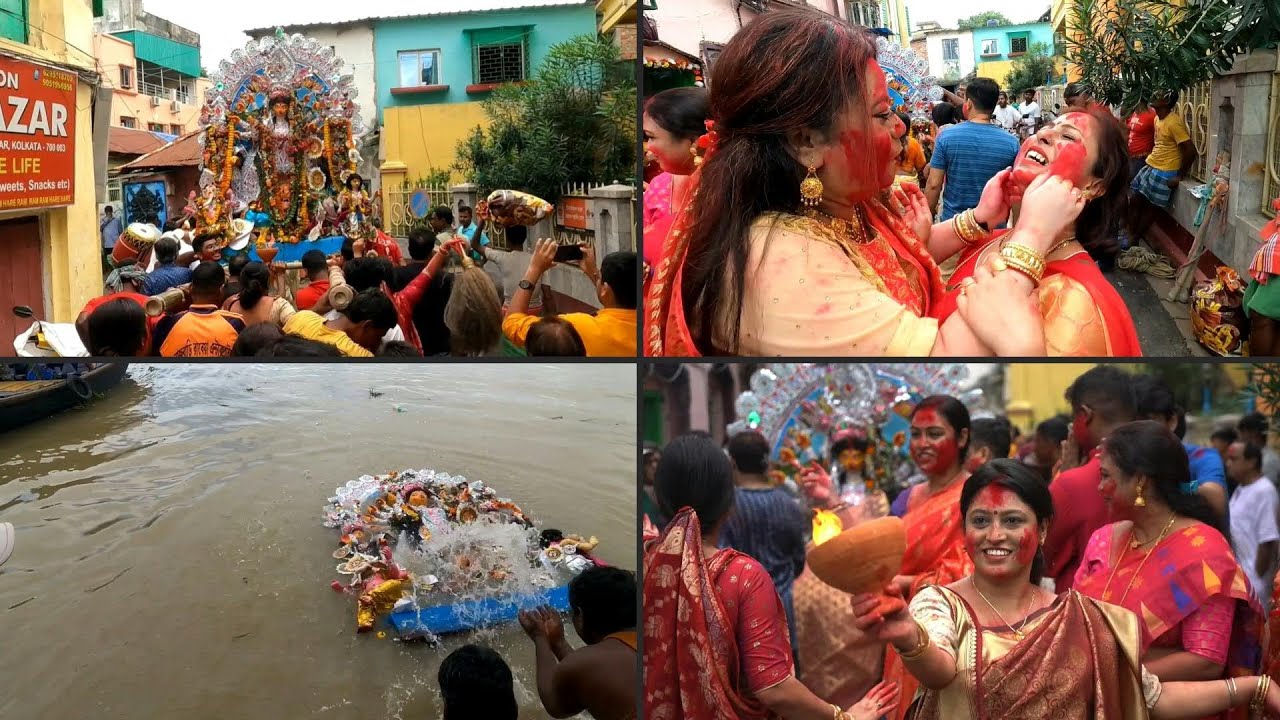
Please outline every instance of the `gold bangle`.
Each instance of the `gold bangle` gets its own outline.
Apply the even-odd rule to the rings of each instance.
[[[971,209],[957,215],[958,221],[958,227],[962,228],[961,237],[967,244],[974,244],[988,240],[992,235],[992,233],[983,229],[976,219],[975,212]]]
[[[1004,258],[1005,269],[1018,272],[1028,277],[1037,288],[1043,277],[1043,269],[1038,269],[1021,261],[1010,258]]]
[[[833,711],[833,720],[841,720],[842,709],[835,704],[831,704]]]
[[[1046,268],[1045,260],[1042,256],[1026,247],[1015,244],[1008,244],[1001,248],[999,257],[1010,264],[1018,264],[1033,270],[1038,277],[1042,277]]]
[[[1233,678],[1226,678],[1225,681],[1229,695],[1229,707],[1233,708],[1236,706],[1238,698],[1236,686]]]
[[[1250,704],[1252,712],[1260,712],[1264,709],[1267,692],[1270,684],[1270,679],[1268,675],[1263,675],[1259,677],[1255,695]]]
[[[918,621],[915,621],[917,629],[917,646],[911,650],[906,652],[899,651],[900,658],[905,661],[917,659],[923,655],[931,645],[931,639],[924,627]]]

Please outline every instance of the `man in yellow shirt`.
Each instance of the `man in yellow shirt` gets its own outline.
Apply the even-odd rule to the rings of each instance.
[[[570,313],[556,316],[571,324],[580,336],[588,357],[635,357],[637,346],[637,284],[638,270],[636,253],[624,251],[611,253],[605,257],[602,268],[597,271],[594,246],[584,245],[581,268],[595,284],[602,309],[593,315],[586,313]],[[516,347],[525,348],[529,329],[542,319],[527,313],[530,298],[541,277],[553,264],[558,245],[553,239],[541,239],[538,243],[527,271],[510,300],[508,313],[503,323],[503,333]]]
[[[1179,97],[1178,91],[1170,91],[1159,96],[1151,103],[1156,115],[1154,148],[1147,158],[1145,167],[1140,170],[1132,182],[1129,221],[1130,237],[1136,242],[1143,234],[1143,230],[1152,225],[1152,206],[1167,210],[1172,206],[1173,192],[1187,175],[1194,163],[1196,152],[1188,130],[1180,114],[1173,111]]]
[[[377,288],[370,288],[361,292],[337,318],[328,321],[322,316],[312,311],[300,311],[291,316],[282,329],[285,334],[319,342],[336,347],[346,357],[372,357],[374,349],[378,348],[385,333],[396,325],[398,316],[392,300]]]

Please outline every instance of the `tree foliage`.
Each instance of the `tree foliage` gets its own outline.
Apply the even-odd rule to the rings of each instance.
[[[1164,90],[1181,90],[1228,70],[1237,56],[1251,49],[1273,47],[1280,36],[1280,4],[1273,0],[1076,0],[1069,16],[1068,59],[1080,68],[1083,81],[1089,85],[1096,99],[1128,111],[1152,99],[1152,93]]]
[[[1025,89],[1041,87],[1058,74],[1055,59],[1051,56],[1049,46],[1044,43],[1033,43],[1026,54],[1014,60],[1010,71],[1006,77],[1004,87],[1012,95],[1020,95]]]
[[[530,82],[522,85],[507,85],[494,90],[482,104],[490,127],[476,129],[458,144],[456,169],[484,191],[505,188],[524,190],[558,203],[563,183],[625,181],[634,175],[637,102],[633,75],[628,64],[622,62],[616,45],[600,37],[584,35],[554,46]]]
[[[985,11],[959,21],[959,29],[964,30],[971,30],[977,28],[985,27],[989,21],[994,20],[1001,26],[1011,25],[1012,23],[1008,18],[1001,13],[994,11]]]

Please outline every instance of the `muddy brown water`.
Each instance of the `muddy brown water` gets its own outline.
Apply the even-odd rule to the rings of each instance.
[[[598,556],[610,564],[635,569],[635,366],[578,365],[345,365],[132,365],[127,379],[101,401],[0,437],[0,519],[16,525],[16,550],[0,571],[0,718],[439,718],[441,709],[435,675],[445,654],[468,641],[485,642],[502,653],[514,670],[522,718],[547,718],[537,700],[533,646],[516,625],[447,638],[439,649],[354,633],[354,600],[333,593],[335,532],[322,526],[321,509],[336,486],[362,475],[423,466],[485,481],[521,505],[541,526],[599,536]],[[569,625],[565,633],[574,646],[582,644]]]

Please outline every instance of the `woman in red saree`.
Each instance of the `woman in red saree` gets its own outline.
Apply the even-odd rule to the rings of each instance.
[[[1160,422],[1142,421],[1120,426],[1105,439],[1101,456],[1102,491],[1118,521],[1101,528],[1092,535],[1073,585],[1082,594],[1129,609],[1137,615],[1141,632],[1140,652],[1147,669],[1163,681],[1235,677],[1256,674],[1261,668],[1263,611],[1252,596],[1247,576],[1237,563],[1217,516],[1202,497],[1191,490],[1187,456],[1179,439]]]
[[[790,9],[767,13],[738,32],[719,54],[710,99],[711,130],[705,160],[693,177],[686,204],[667,227],[646,227],[646,237],[664,237],[662,257],[646,276],[646,355],[850,356],[1025,355],[1042,344],[1041,317],[1030,300],[1036,280],[1019,272],[990,272],[980,278],[984,288],[1001,299],[1002,314],[955,315],[941,323],[929,313],[944,291],[932,245],[956,236],[950,222],[932,228],[929,247],[919,239],[910,222],[928,216],[881,198],[894,182],[894,167],[906,130],[893,112],[884,74],[877,63],[873,35],[820,12]],[[1064,181],[1039,181],[1027,189],[1016,240],[1033,257],[1043,256],[1062,227],[1068,225],[1084,205],[1079,192]]]
[[[923,588],[905,609],[874,594],[855,596],[852,601],[858,625],[900,650],[910,673],[919,679],[922,688],[910,716],[920,720],[993,720],[1052,717],[1059,720],[1146,720],[1192,719],[1251,704],[1272,714],[1280,712],[1280,690],[1259,676],[1203,681],[1163,681],[1145,667],[1140,652],[1140,620],[1130,611],[1071,590],[1056,596],[1038,586],[1045,566],[1042,545],[1053,511],[1052,495],[1034,470],[1014,460],[996,459],[979,468],[965,483],[960,502],[966,549],[974,563],[973,574],[944,586]],[[893,598],[899,593],[897,584],[884,589]]]
[[[1067,113],[1026,141],[1012,169],[997,176],[997,182],[989,186],[973,216],[977,221],[998,224],[1019,206],[1022,190],[1038,176],[1055,171],[1075,175],[1073,182],[1089,200],[1078,218],[1062,230],[1046,257],[1047,265],[1037,292],[1038,305],[1043,318],[1043,353],[1048,356],[1127,357],[1141,355],[1136,329],[1126,305],[1094,261],[1093,255],[1111,255],[1128,191],[1127,147],[1122,127],[1105,109]],[[930,311],[942,323],[955,312],[960,294],[979,268],[997,255],[1008,231],[996,231],[989,241],[964,245],[957,268],[946,283],[946,292]],[[991,297],[982,291],[972,292],[966,305],[975,313],[989,313]],[[1079,171],[1061,170],[1059,162],[1071,162],[1073,153],[1079,159],[1079,146],[1086,152]]]
[[[909,600],[927,585],[946,585],[971,573],[974,566],[964,547],[960,508],[961,493],[969,474],[964,468],[964,461],[969,449],[970,416],[964,405],[954,397],[939,395],[926,398],[919,403],[911,415],[911,435],[909,447],[912,459],[928,480],[911,488],[904,520],[907,542],[901,575],[894,581],[903,597]],[[890,646],[886,650],[884,679],[900,687],[898,719],[903,717],[917,686],[915,679],[907,672],[897,652]]]
[[[649,181],[645,189],[643,225],[647,240],[643,246],[644,261],[653,266],[661,256],[665,231],[675,210],[682,206],[690,176],[696,168],[696,141],[706,132],[707,96],[705,88],[675,88],[657,93],[646,101],[643,116],[643,129],[646,151],[654,157],[662,172]]]
[[[665,447],[654,484],[664,512],[677,512],[660,537],[647,544],[643,569],[645,718],[649,720],[723,720],[781,718],[801,720],[873,720],[894,706],[896,695],[893,687],[879,686],[846,712],[817,698],[795,678],[784,610],[770,577],[760,563],[740,552],[716,547],[716,534],[733,505],[734,491],[731,463],[718,446],[707,438],[687,434]]]

